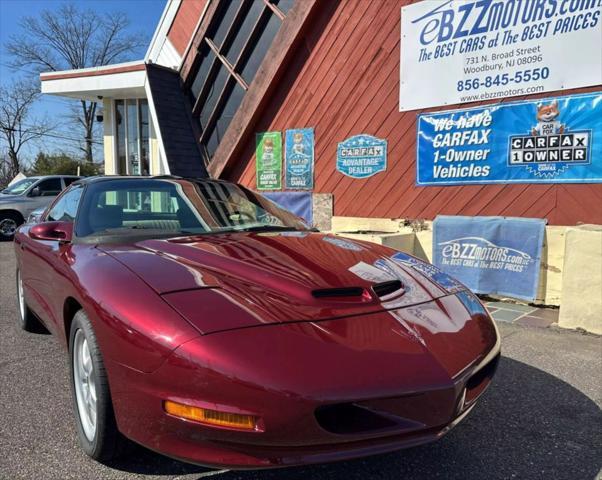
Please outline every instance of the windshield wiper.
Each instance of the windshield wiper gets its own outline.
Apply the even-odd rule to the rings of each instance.
[[[272,231],[303,231],[297,229],[293,227],[281,225],[258,225],[244,228],[236,229],[232,229],[232,231],[237,232],[239,231],[244,232],[258,232],[267,231],[265,232]]]

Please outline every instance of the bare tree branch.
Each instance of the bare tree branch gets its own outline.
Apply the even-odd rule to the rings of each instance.
[[[7,51],[12,58],[11,65],[17,68],[32,68],[38,72],[85,68],[105,65],[129,60],[138,49],[147,43],[141,35],[128,33],[129,21],[127,15],[121,12],[106,14],[100,14],[89,9],[84,10],[72,4],[65,4],[56,11],[46,10],[36,17],[25,16],[20,23],[21,34],[12,36],[6,47]],[[94,125],[97,101],[81,100],[78,122],[83,128],[84,153],[87,161],[93,162]]]
[[[39,139],[51,131],[55,127],[46,120],[33,119],[30,115],[31,108],[40,95],[36,85],[30,82],[18,81],[12,84],[0,86],[0,138],[7,144],[7,154],[9,161],[9,167],[13,176],[22,170],[23,165],[19,156],[22,147],[31,141]]]

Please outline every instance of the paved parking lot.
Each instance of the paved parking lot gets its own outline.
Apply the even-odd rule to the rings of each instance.
[[[101,465],[88,459],[77,447],[67,376],[66,356],[56,341],[48,335],[28,334],[17,329],[12,243],[0,243],[0,479],[124,479],[128,478],[195,479],[211,476],[218,480],[327,479],[538,479],[602,479],[602,338],[551,329],[532,329],[513,324],[500,324],[503,340],[503,356],[494,385],[469,417],[446,437],[437,443],[395,453],[353,461],[312,467],[250,472],[219,472],[170,460],[139,447],[133,447],[128,458],[110,466]]]

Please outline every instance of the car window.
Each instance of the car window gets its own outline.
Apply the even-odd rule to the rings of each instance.
[[[144,230],[146,235],[185,235],[243,231],[308,230],[307,226],[296,215],[279,208],[268,200],[238,185],[207,180],[203,181],[193,181],[177,179],[119,179],[88,184],[76,225],[76,236],[81,237],[93,235],[125,236],[130,235],[139,236]]]
[[[72,183],[80,179],[76,177],[63,177],[63,181],[64,181],[66,187],[68,187]]]
[[[83,189],[80,185],[75,187],[65,192],[57,201],[48,213],[46,217],[46,221],[58,221],[73,222],[75,218]]]
[[[6,188],[1,193],[5,194],[18,195],[23,193],[33,184],[39,179],[37,178],[26,178],[21,180]]]
[[[44,180],[37,184],[35,188],[39,188],[40,192],[40,196],[56,196],[61,192],[62,188],[61,178],[52,178]]]

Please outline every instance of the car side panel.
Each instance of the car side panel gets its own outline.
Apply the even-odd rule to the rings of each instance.
[[[30,238],[28,234],[29,226],[25,225],[19,230],[15,236],[14,242],[17,261],[17,265],[21,273],[23,283],[25,300],[28,306],[52,333],[57,334],[56,327],[56,321],[53,320],[52,310],[45,293],[46,289],[43,278],[52,267],[48,263],[48,251],[50,246],[36,240]]]
[[[102,354],[105,358],[139,371],[150,372],[159,367],[168,354],[181,344],[200,335],[197,331],[165,302],[135,274],[108,255],[91,245],[79,244],[62,245],[57,242],[42,242],[32,240],[27,234],[29,227],[25,226],[18,232],[15,244],[19,267],[23,273],[27,304],[66,347],[69,332],[65,329],[64,307],[67,299],[72,298],[81,305],[91,321],[100,344]]]
[[[165,302],[145,283],[139,277],[108,255],[91,245],[75,244],[65,258],[72,273],[72,279],[58,295],[63,300],[71,296],[81,304],[88,315],[94,328],[104,357],[139,371],[150,372],[159,367],[168,354],[181,344],[200,335],[197,331]],[[62,276],[61,270],[55,270],[53,275]]]

